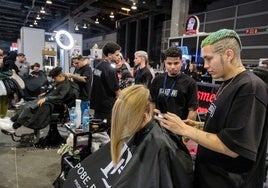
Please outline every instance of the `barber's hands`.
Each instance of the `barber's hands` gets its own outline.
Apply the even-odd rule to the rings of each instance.
[[[190,119],[185,119],[187,120],[183,120],[185,124],[186,123],[188,125],[202,130],[204,126],[204,122],[195,121]]]
[[[156,114],[160,114],[162,115],[160,117],[156,115],[153,117],[160,122],[160,125],[164,127],[174,133],[180,135],[184,136],[186,131],[189,126],[192,127],[199,129],[203,129],[204,123],[205,122],[200,122],[189,119],[183,120],[175,114],[168,112],[166,114],[162,114],[161,113],[158,109],[154,109],[154,111]]]
[[[41,98],[43,99],[38,100],[37,104],[39,105],[37,106],[41,106],[45,101],[45,98]]]
[[[182,120],[185,121],[183,122],[190,126],[195,127],[199,126],[198,125],[198,122],[190,119]]]
[[[184,135],[185,132],[188,126],[189,125],[186,125],[182,119],[175,114],[168,112],[164,114],[162,114],[161,113],[158,109],[154,109],[154,112],[157,114],[161,114],[163,117],[159,117],[156,115],[153,117],[160,122],[160,125],[164,127],[174,133],[180,135]]]
[[[73,74],[71,73],[65,73],[65,76],[68,78],[72,78],[73,76]]]
[[[41,97],[45,95],[47,93],[45,92],[40,94],[37,96]]]

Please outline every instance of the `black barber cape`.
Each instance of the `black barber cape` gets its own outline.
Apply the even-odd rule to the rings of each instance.
[[[192,187],[192,181],[193,171],[192,160],[186,148],[174,134],[170,138],[170,134],[165,129],[161,127],[153,119],[140,131],[133,136],[124,146],[121,152],[121,159],[116,167],[113,166],[110,153],[110,145],[109,143],[79,163],[72,169],[70,170],[63,187],[68,188],[72,187],[73,188],[83,187],[92,188],[127,188],[177,188],[187,188]],[[178,139],[175,143],[174,139]]]

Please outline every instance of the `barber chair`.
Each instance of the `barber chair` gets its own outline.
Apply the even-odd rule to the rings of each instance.
[[[48,124],[49,128],[47,135],[44,137],[40,137],[40,129],[36,129],[31,133],[27,133],[19,135],[15,133],[13,134],[7,132],[2,130],[3,134],[10,135],[13,141],[18,142],[19,142],[21,146],[24,146],[29,147],[34,146],[39,148],[54,147],[58,147],[60,144],[65,143],[65,139],[61,136],[58,130],[58,126],[63,126],[68,120],[69,116],[68,111],[68,107],[65,105],[63,105],[63,108],[56,108],[53,112],[50,117],[49,126]]]
[[[34,130],[34,133],[38,139],[38,140],[34,145],[34,146],[39,148],[52,147],[57,147],[63,143],[65,143],[65,139],[63,138],[59,132],[58,127],[59,126],[63,126],[69,119],[68,109],[69,108],[65,107],[64,112],[54,112],[52,113],[49,125],[49,129],[47,135],[43,137],[40,138],[40,130]]]

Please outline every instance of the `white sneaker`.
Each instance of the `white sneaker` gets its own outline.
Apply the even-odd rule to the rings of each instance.
[[[11,121],[10,118],[11,117],[3,117],[5,118],[0,118],[0,122],[4,122],[9,123]]]
[[[10,119],[6,118],[0,118],[0,129],[10,133],[15,133],[15,129],[13,127],[13,123]]]
[[[25,103],[24,99],[22,99],[18,102],[17,102],[15,106],[18,107],[24,105]]]

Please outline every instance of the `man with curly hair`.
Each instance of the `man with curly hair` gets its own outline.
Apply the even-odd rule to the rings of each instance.
[[[104,60],[103,60],[95,64],[94,63],[93,80],[92,90],[91,97],[91,108],[94,109],[94,118],[99,119],[107,119],[108,128],[109,130],[111,120],[111,116],[112,108],[117,96],[118,96],[120,91],[119,86],[119,81],[117,75],[117,71],[114,65],[119,63],[120,57],[120,53],[121,47],[117,43],[113,42],[107,42],[102,49],[104,56]]]
[[[168,111],[174,113],[183,119],[190,119],[195,120],[197,115],[196,111],[198,107],[197,90],[197,86],[195,81],[187,75],[181,72],[181,68],[183,64],[182,61],[182,54],[181,50],[175,47],[171,47],[166,50],[164,62],[166,71],[165,73],[157,75],[154,79],[152,83],[150,88],[150,92],[152,97],[152,101],[157,105],[157,98],[159,94],[164,94],[166,99]]]

